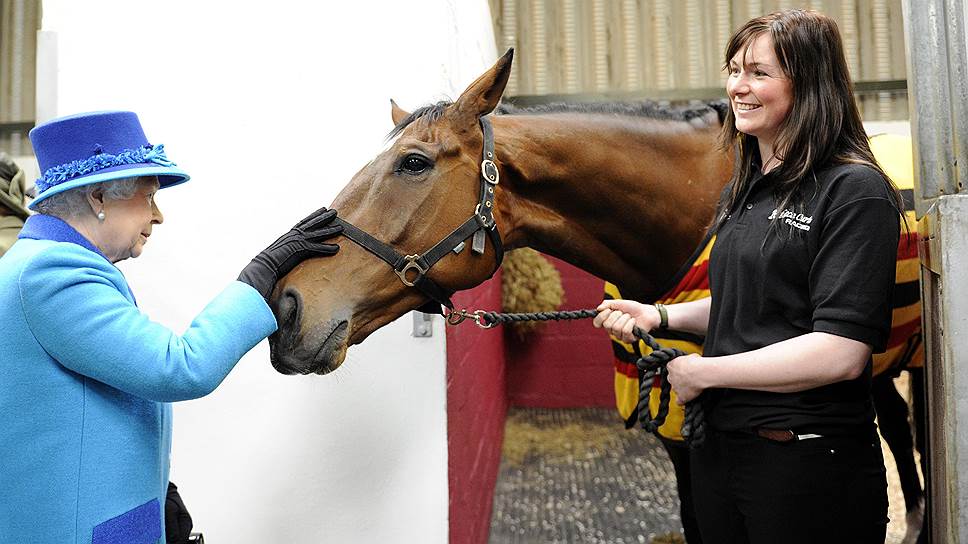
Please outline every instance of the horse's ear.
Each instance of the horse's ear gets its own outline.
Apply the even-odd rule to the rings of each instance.
[[[511,48],[486,72],[471,84],[461,95],[455,103],[453,107],[458,116],[476,119],[490,113],[498,104],[507,84],[511,71],[513,48]]]
[[[391,115],[394,126],[398,125],[411,114],[408,112],[399,107],[393,99],[391,99]]]

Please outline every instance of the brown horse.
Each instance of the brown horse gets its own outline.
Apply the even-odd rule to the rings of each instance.
[[[493,223],[505,248],[532,247],[577,266],[622,288],[624,297],[652,302],[672,286],[667,283],[685,265],[702,240],[731,169],[733,157],[718,146],[723,111],[717,103],[677,110],[649,105],[596,105],[534,109],[519,115],[488,116],[493,126],[494,162],[500,177],[482,185],[481,177],[490,175],[481,160],[488,159],[481,119],[497,108],[511,68],[511,51],[466,89],[456,102],[424,107],[410,114],[392,104],[392,144],[358,172],[332,203],[342,220],[398,254],[422,255],[475,214],[475,204],[485,204],[481,192],[493,188]],[[419,269],[394,272],[393,260],[361,246],[359,235],[342,242],[339,258],[307,260],[279,281],[271,302],[280,328],[270,339],[272,363],[282,373],[329,373],[341,364],[349,346],[360,343],[375,330],[429,301],[427,294],[411,286]],[[438,264],[425,275],[448,292],[474,287],[490,277],[499,263],[501,252],[491,237],[481,253],[462,247],[446,247]],[[911,456],[906,479],[920,490]],[[906,426],[905,414],[896,417]]]
[[[718,111],[708,105],[681,112],[649,105],[632,115],[619,107],[582,112],[570,111],[494,116],[492,120],[499,182],[495,187],[493,216],[501,239],[508,248],[528,246],[560,258],[623,287],[631,297],[649,301],[659,295],[701,241],[723,185],[731,171],[733,159],[715,146],[721,125]],[[510,50],[451,104],[437,104],[409,114],[393,105],[392,115],[399,135],[390,146],[355,175],[332,204],[342,219],[404,253],[423,253],[468,218],[478,203],[483,139],[479,120],[497,107],[511,70]],[[280,329],[270,340],[273,365],[283,373],[328,373],[342,364],[348,346],[362,342],[373,331],[428,301],[421,292],[404,284],[389,266],[356,244],[344,240],[339,258],[310,260],[297,267],[279,282],[272,301]],[[472,287],[489,278],[496,266],[495,244],[487,244],[483,255],[467,249],[444,257],[427,275],[442,287],[454,291]]]

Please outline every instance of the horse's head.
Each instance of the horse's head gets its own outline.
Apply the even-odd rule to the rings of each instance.
[[[473,216],[480,197],[483,139],[481,119],[497,106],[510,74],[512,51],[508,51],[494,66],[470,85],[456,102],[425,107],[410,114],[392,104],[392,117],[395,124],[391,145],[359,171],[331,204],[350,229],[364,232],[401,256],[424,254]],[[414,266],[405,267],[402,279],[392,267],[372,252],[360,246],[357,234],[355,243],[344,235],[337,257],[306,260],[278,282],[270,303],[278,319],[278,331],[270,337],[272,365],[282,373],[328,373],[342,364],[348,346],[362,342],[369,334],[403,314],[428,302],[428,295],[402,281],[414,282],[420,271]],[[445,291],[465,289],[481,283],[493,273],[500,260],[492,239],[488,239],[482,255],[472,250],[470,239],[459,253],[447,246],[445,255],[425,275]]]

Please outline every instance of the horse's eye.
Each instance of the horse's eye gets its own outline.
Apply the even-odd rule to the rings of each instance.
[[[420,174],[431,168],[433,165],[428,159],[420,155],[414,154],[410,154],[404,158],[400,164],[399,171],[408,174],[413,175]]]

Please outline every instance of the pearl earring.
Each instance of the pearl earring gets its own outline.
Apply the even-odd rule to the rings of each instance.
[[[97,213],[97,217],[100,222],[102,222],[105,220],[106,216],[103,210],[102,210]]]

